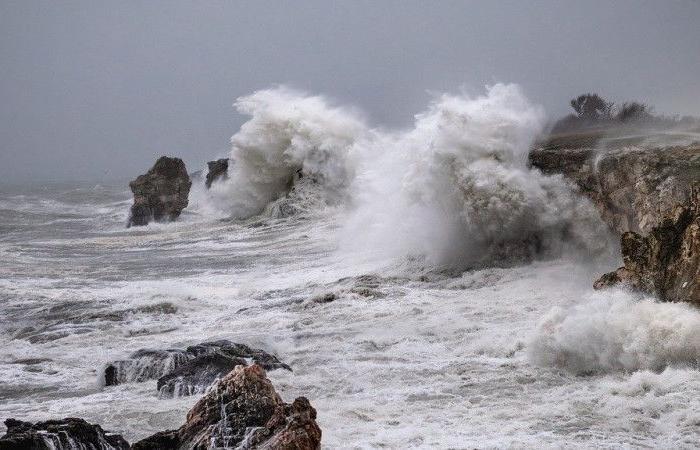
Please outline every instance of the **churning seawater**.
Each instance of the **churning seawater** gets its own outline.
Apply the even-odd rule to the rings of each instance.
[[[317,410],[325,448],[427,448],[694,447],[700,437],[700,314],[685,305],[661,304],[620,290],[593,292],[591,280],[617,263],[596,254],[595,213],[560,180],[526,169],[524,159],[538,115],[510,87],[474,100],[445,96],[417,119],[416,129],[398,133],[370,130],[317,98],[297,98],[288,91],[259,93],[241,102],[253,118],[234,138],[232,180],[208,191],[196,179],[189,206],[177,222],[125,229],[131,195],[125,185],[88,185],[17,186],[0,188],[0,416],[32,421],[79,416],[133,440],[180,425],[197,397],[159,398],[153,381],[101,387],[103,365],[142,348],[178,348],[208,340],[228,339],[272,352],[294,369],[267,373],[284,400],[306,395]],[[304,172],[292,191],[282,193],[295,169]],[[568,245],[556,245],[565,231]],[[531,255],[533,241],[542,252]]]

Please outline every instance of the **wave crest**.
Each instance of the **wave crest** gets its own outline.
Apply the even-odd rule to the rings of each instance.
[[[673,303],[660,303],[651,299],[636,301],[630,294],[623,291],[610,291],[603,294],[598,294],[592,301],[566,309],[554,307],[542,320],[528,348],[529,359],[535,364],[560,368],[579,374],[584,374],[617,371],[659,370],[667,366],[678,365],[696,366],[700,360],[700,313],[690,305]]]
[[[230,175],[228,181],[215,186],[212,192],[218,202],[235,218],[246,218],[260,213],[266,206],[290,192],[298,178],[309,177],[322,188],[323,193],[331,197],[342,195],[342,189],[353,175],[346,161],[347,152],[358,136],[365,132],[366,127],[358,114],[350,110],[332,106],[324,97],[307,95],[284,87],[262,90],[238,99],[234,105],[239,112],[251,117],[231,139],[232,146]]]

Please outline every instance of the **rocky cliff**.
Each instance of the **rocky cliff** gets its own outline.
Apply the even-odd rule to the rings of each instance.
[[[553,135],[537,144],[529,155],[531,165],[548,174],[562,174],[576,184],[583,194],[592,199],[604,220],[618,233],[630,231],[646,234],[679,204],[685,204],[689,200],[691,183],[700,180],[700,135],[669,134],[635,134],[597,130],[583,133]]]
[[[188,204],[189,191],[192,183],[188,174],[184,163],[181,159],[161,156],[147,173],[138,177],[129,184],[134,196],[134,202],[131,208],[129,225],[147,225],[150,220],[162,221],[175,220]]]
[[[700,182],[692,188],[690,199],[687,204],[677,206],[667,215],[646,236],[630,231],[623,234],[621,240],[621,248],[624,266],[604,275],[593,286],[598,289],[620,284],[654,295],[665,301],[686,301],[700,306]]]
[[[549,174],[562,174],[576,185],[582,193],[592,199],[602,217],[612,229],[621,234],[621,249],[624,266],[602,276],[593,286],[598,289],[620,284],[655,296],[663,301],[686,301],[700,306],[700,136],[693,134],[666,133],[662,135],[637,134],[633,135],[598,130],[584,133],[551,136],[536,146],[530,153],[530,164]]]

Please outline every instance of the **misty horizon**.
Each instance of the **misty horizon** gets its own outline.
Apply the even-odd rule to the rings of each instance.
[[[2,105],[0,109],[1,177],[4,182],[127,180],[145,171],[160,154],[182,157],[192,172],[203,168],[207,161],[230,153],[230,138],[245,120],[232,106],[237,98],[281,84],[330,99],[335,104],[360,109],[372,126],[410,128],[415,114],[422,112],[437,94],[465,91],[474,96],[484,94],[487,84],[518,83],[532,103],[543,105],[550,121],[569,113],[569,99],[589,91],[619,103],[632,100],[647,103],[663,114],[699,115],[700,59],[691,57],[698,52],[700,3],[691,1],[663,3],[627,2],[586,4],[553,2],[525,5],[515,2],[443,2],[437,5],[406,2],[331,4],[310,1],[300,5],[227,3],[195,4],[182,2],[120,3],[70,2],[68,7],[42,1],[0,4],[0,25],[5,37],[0,41]]]

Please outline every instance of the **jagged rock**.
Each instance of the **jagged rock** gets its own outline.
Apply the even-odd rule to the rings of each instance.
[[[291,405],[284,403],[275,390],[262,367],[256,364],[246,367],[238,366],[217,382],[202,399],[198,401],[188,413],[186,421],[178,430],[159,433],[136,443],[133,448],[141,450],[172,449],[190,449],[201,450],[213,448],[266,449],[310,450],[320,449],[321,431],[316,422],[316,411],[305,397],[297,398]]]
[[[120,450],[129,448],[129,444],[119,435],[106,432],[98,425],[90,424],[83,419],[75,418],[66,418],[61,420],[51,420],[34,424],[13,419],[6,419],[7,433],[0,438],[0,450],[22,450],[33,449],[42,450],[81,449]]]
[[[191,395],[203,392],[217,379],[229,372],[238,365],[249,365],[252,361],[267,370],[284,369],[291,370],[291,368],[272,355],[260,350],[226,340],[207,342],[181,349],[156,350],[143,349],[132,353],[128,359],[113,362],[107,365],[104,371],[105,386],[109,386],[127,382],[135,382],[157,379],[157,387],[161,396],[177,395]]]
[[[178,430],[167,430],[155,434],[133,444],[131,448],[133,450],[169,450],[176,449],[179,444]]]
[[[593,286],[598,289],[620,284],[624,284],[634,289],[654,295],[664,301],[683,301],[693,303],[700,306],[700,182],[691,189],[690,201],[686,204],[678,206],[645,236],[632,232],[623,233],[621,240],[621,249],[624,266],[604,275]]]
[[[151,169],[145,174],[130,182],[129,186],[134,195],[134,202],[131,208],[131,214],[128,225],[147,225],[150,220],[160,221],[175,220],[188,204],[189,191],[192,183],[188,174],[184,163],[181,159],[163,156],[159,158]]]
[[[105,386],[111,386],[127,382],[140,382],[152,379],[157,379],[171,372],[194,357],[185,350],[175,349],[161,350],[141,349],[131,354],[128,359],[110,362],[105,368],[104,373],[104,381]]]
[[[619,233],[629,231],[647,233],[672,211],[676,204],[688,202],[692,182],[700,180],[700,144],[679,143],[682,138],[664,135],[615,136],[615,130],[598,131],[591,132],[555,135],[536,145],[529,155],[530,164],[548,174],[562,174],[577,185],[583,194],[591,198],[601,216],[611,228]],[[678,145],[665,143],[669,139],[676,139]]]
[[[228,172],[229,160],[226,158],[210,161],[207,163],[208,167],[208,172],[206,176],[205,184],[207,188],[210,188],[213,182],[220,178],[225,179],[228,177]]]

